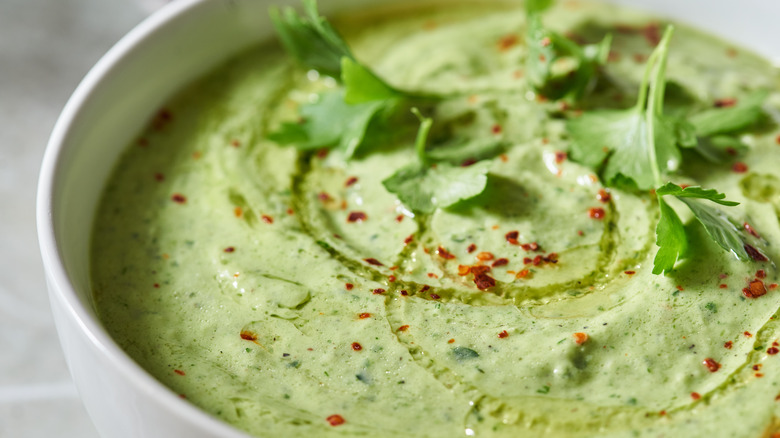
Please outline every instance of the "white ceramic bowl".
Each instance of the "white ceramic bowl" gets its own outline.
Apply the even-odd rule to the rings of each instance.
[[[51,135],[41,170],[37,202],[39,237],[55,322],[70,369],[83,401],[102,437],[242,437],[246,435],[200,411],[155,380],[126,355],[109,336],[96,316],[89,286],[89,246],[93,217],[103,185],[122,150],[138,132],[153,112],[179,88],[248,46],[273,35],[266,9],[273,2],[265,0],[177,0],[144,21],[111,49],[86,76],[65,107]],[[780,14],[780,2],[761,0],[610,0],[615,3],[632,5],[697,26],[752,49],[778,63],[780,58],[780,28],[773,22]],[[321,0],[321,9],[326,12],[391,0]],[[277,5],[291,4],[294,0],[272,0]]]

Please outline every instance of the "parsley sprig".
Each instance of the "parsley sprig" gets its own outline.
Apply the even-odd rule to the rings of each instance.
[[[596,44],[581,46],[564,36],[545,28],[542,21],[542,13],[552,5],[552,0],[535,0],[526,2],[528,56],[526,60],[526,71],[530,85],[538,92],[547,98],[555,100],[564,99],[571,101],[579,100],[593,85],[597,76],[598,68],[606,62],[611,44],[612,37],[609,33],[602,41]]]
[[[683,257],[687,249],[686,229],[675,210],[669,204],[666,197],[673,197],[689,208],[695,218],[704,228],[707,234],[722,248],[740,260],[767,259],[748,243],[745,235],[730,217],[710,203],[731,207],[739,203],[725,200],[725,195],[714,190],[697,187],[682,187],[670,182],[663,184],[663,179],[679,168],[682,157],[680,148],[700,148],[704,137],[740,130],[755,122],[761,113],[760,106],[766,94],[757,94],[739,107],[706,111],[685,119],[670,116],[663,113],[663,104],[666,81],[665,72],[673,26],[668,26],[659,44],[649,58],[640,88],[636,105],[626,110],[606,110],[589,112],[567,122],[567,129],[572,139],[571,154],[573,158],[600,171],[603,180],[609,185],[648,190],[654,188],[660,211],[659,221],[656,227],[656,243],[659,249],[654,259],[653,274],[660,274],[672,271],[677,260]]]
[[[422,213],[431,213],[438,208],[444,208],[474,197],[484,191],[487,183],[488,171],[492,163],[488,160],[483,160],[467,166],[457,166],[444,162],[432,163],[426,149],[427,138],[433,123],[433,119],[424,117],[417,109],[413,107],[412,112],[421,120],[415,143],[417,161],[400,169],[386,179],[382,183],[389,192],[394,193],[405,206],[415,212]]]

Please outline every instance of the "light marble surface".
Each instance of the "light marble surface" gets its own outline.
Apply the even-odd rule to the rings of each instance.
[[[89,438],[98,437],[81,404],[66,367],[51,317],[36,237],[34,203],[38,170],[48,136],[59,113],[69,96],[90,67],[126,32],[165,1],[157,0],[0,0],[0,438],[69,437]]]

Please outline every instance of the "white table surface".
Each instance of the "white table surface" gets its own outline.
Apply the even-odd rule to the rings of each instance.
[[[65,364],[51,316],[36,237],[34,200],[41,158],[51,129],[66,100],[91,66],[124,34],[166,0],[0,0],[0,438],[69,437],[93,438],[97,435],[80,401]]]

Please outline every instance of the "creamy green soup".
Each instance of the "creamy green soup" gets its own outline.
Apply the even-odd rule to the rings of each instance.
[[[778,430],[780,379],[777,272],[780,196],[778,129],[770,117],[780,106],[780,95],[773,91],[764,105],[766,118],[739,136],[748,152],[714,164],[698,158],[689,160],[673,181],[717,189],[741,204],[728,210],[758,236],[770,261],[739,261],[716,246],[696,223],[689,223],[691,252],[669,275],[652,275],[658,205],[653,196],[603,187],[593,170],[571,160],[564,120],[587,108],[627,108],[636,101],[637,88],[662,23],[651,17],[610,7],[563,2],[544,15],[549,27],[589,42],[613,32],[612,51],[596,88],[575,108],[544,99],[528,85],[523,68],[525,15],[519,3],[477,3],[393,9],[334,20],[359,57],[392,85],[452,96],[435,106],[434,123],[448,124],[455,138],[484,138],[501,149],[493,154],[486,191],[474,198],[430,214],[414,214],[380,183],[413,158],[412,135],[401,134],[395,144],[348,160],[338,151],[305,153],[266,139],[282,122],[296,119],[298,107],[336,84],[332,79],[301,69],[273,42],[248,51],[183,90],[160,111],[122,157],[108,183],[96,217],[92,247],[92,279],[97,310],[112,336],[140,365],[183,398],[215,416],[255,436],[583,437],[588,436],[768,436]],[[667,103],[699,108],[732,104],[760,87],[777,91],[778,73],[761,58],[696,31],[678,25],[669,53]],[[742,290],[759,280],[768,293],[752,299]]]

